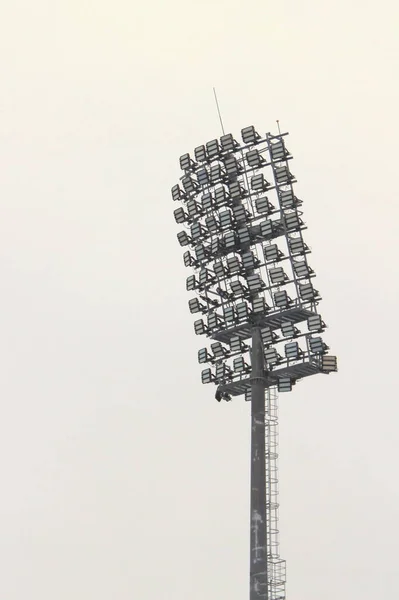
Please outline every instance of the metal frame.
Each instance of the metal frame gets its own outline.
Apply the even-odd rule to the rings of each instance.
[[[252,126],[242,129],[243,144],[239,144],[230,133],[195,149],[195,160],[187,153],[179,159],[184,172],[181,183],[172,187],[172,198],[183,205],[175,211],[175,220],[186,228],[177,235],[181,245],[190,249],[183,260],[195,272],[187,280],[187,289],[197,294],[189,303],[190,312],[206,315],[207,321],[196,321],[195,330],[222,344],[215,355],[204,348],[200,352],[200,363],[208,362],[212,365],[202,372],[202,382],[217,384],[216,398],[220,401],[244,394],[251,403],[251,501],[250,600],[285,600],[285,561],[280,558],[278,550],[277,451],[277,390],[290,391],[297,380],[315,374],[336,371],[336,357],[327,355],[328,347],[324,342],[310,343],[313,336],[325,330],[325,323],[317,316],[320,326],[316,331],[307,323],[314,322],[320,297],[312,282],[314,273],[306,261],[310,251],[301,235],[306,228],[300,209],[302,202],[295,196],[293,186],[296,180],[289,168],[292,157],[285,146],[286,133],[261,137]],[[294,326],[290,337],[277,333],[288,324]],[[237,338],[241,342],[237,351]]]

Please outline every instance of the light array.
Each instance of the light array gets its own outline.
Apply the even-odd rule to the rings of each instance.
[[[199,363],[210,363],[202,372],[202,382],[218,384],[217,399],[244,394],[250,397],[250,347],[246,344],[254,327],[260,327],[264,351],[266,387],[277,386],[280,391],[290,391],[296,380],[316,373],[337,371],[337,358],[327,354],[328,348],[320,335],[326,326],[316,309],[321,297],[313,284],[314,272],[308,264],[309,249],[303,238],[304,225],[301,209],[302,201],[295,196],[293,185],[296,180],[290,169],[291,156],[285,145],[285,134],[260,136],[252,126],[243,128],[241,145],[229,133],[195,148],[193,158],[188,153],[180,157],[180,166],[184,173],[179,184],[172,187],[172,199],[180,204],[174,211],[175,220],[184,227],[177,235],[180,245],[184,247],[184,264],[194,270],[186,279],[186,289],[194,294],[188,303],[190,312],[198,316],[194,323],[195,334],[204,334],[214,341],[209,348],[202,348],[198,354]]]

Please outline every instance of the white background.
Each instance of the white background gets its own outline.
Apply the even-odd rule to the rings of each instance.
[[[281,398],[281,555],[288,560],[288,597],[294,600],[370,600],[395,596],[398,586],[398,451],[397,336],[398,278],[397,259],[398,9],[395,1],[228,1],[36,0],[2,1],[0,9],[0,405],[0,600],[241,600],[248,597],[249,529],[249,407],[242,401],[217,404],[212,386],[201,386],[196,354],[204,340],[194,335],[179,244],[169,189],[179,178],[178,156],[221,134],[211,87],[216,85],[226,129],[238,136],[241,128],[253,124],[263,133],[276,131],[275,119],[291,134],[287,141],[308,228],[304,238],[314,251],[308,260],[318,275],[314,285],[322,294],[321,312],[329,327],[324,337],[339,358],[340,373],[306,379]]]

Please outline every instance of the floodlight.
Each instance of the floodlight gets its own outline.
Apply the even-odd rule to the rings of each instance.
[[[212,209],[214,204],[214,199],[211,193],[209,192],[205,192],[207,193],[204,193],[201,199],[201,206],[203,211],[208,211]]]
[[[207,283],[211,283],[215,280],[215,276],[207,269],[206,268],[202,268],[199,273],[199,284],[204,287]]]
[[[294,326],[293,323],[289,322],[283,322],[281,326],[281,330],[282,334],[285,338],[292,338],[299,334],[300,333],[299,329]]]
[[[310,278],[313,274],[314,276],[314,271],[310,268],[305,260],[304,261],[298,262],[293,262],[293,268],[295,275],[299,278]]]
[[[184,252],[183,257],[184,265],[187,267],[191,266],[195,266],[196,262],[193,257],[189,251],[185,251],[187,252]]]
[[[188,305],[189,303],[189,309],[191,313],[204,312],[206,311],[206,306],[200,303],[198,299],[196,298],[192,298],[194,299],[189,300]]]
[[[321,316],[317,314],[315,314],[310,317],[309,317],[307,321],[307,325],[310,332],[311,331],[320,332],[324,330],[325,326],[325,324],[322,320]]]
[[[234,307],[232,306],[224,306],[223,309],[223,315],[226,322],[234,322],[235,320],[235,314]]]
[[[203,320],[204,319],[199,319],[194,322],[194,330],[197,335],[201,335],[206,333],[207,331],[207,329]]]
[[[283,166],[284,167],[276,167],[274,172],[276,181],[280,185],[289,183],[293,178],[293,175],[292,175],[287,167]]]
[[[278,267],[276,268],[270,268],[269,273],[272,284],[283,284],[288,278],[286,274],[283,269],[284,268]]]
[[[236,305],[236,309],[237,317],[240,321],[243,320],[247,320],[249,316],[249,311],[248,306],[246,302],[241,302]]]
[[[181,155],[179,160],[181,169],[184,171],[188,171],[192,169],[195,165],[191,158],[189,153],[185,153],[187,154]]]
[[[296,255],[303,254],[308,251],[308,248],[301,238],[297,237],[295,238],[288,238],[288,244],[292,255]]]
[[[185,231],[182,231],[177,234],[177,236],[178,240],[181,246],[189,245],[191,243],[191,239],[187,234]]]
[[[192,193],[196,192],[198,188],[198,184],[196,180],[195,180],[191,177],[187,175],[182,178],[182,182],[184,190],[187,192]]]
[[[245,145],[246,144],[256,144],[260,137],[253,126],[249,126],[244,128],[241,130],[242,139]]]
[[[279,162],[285,159],[285,157],[289,154],[284,145],[283,141],[281,139],[280,141],[273,143],[270,144],[270,149],[271,159],[274,161]]]
[[[311,283],[307,283],[303,284],[299,284],[299,294],[302,300],[307,301],[315,300],[318,296],[318,291],[314,289]]]
[[[233,222],[231,212],[228,210],[224,210],[226,211],[221,211],[219,214],[220,225],[222,229],[229,228],[233,227]]]
[[[275,342],[278,338],[277,334],[275,334],[270,327],[265,327],[261,329],[261,335],[264,346],[267,346]]]
[[[209,313],[208,314],[207,320],[208,328],[210,329],[214,329],[219,327],[221,320],[220,322],[220,318],[215,312],[211,312]]]
[[[211,344],[211,349],[216,359],[225,358],[228,353],[226,348],[219,342],[215,342]]]
[[[218,156],[220,152],[219,141],[216,139],[212,139],[214,140],[209,141],[206,143],[206,147],[207,153],[209,158],[214,158]]]
[[[237,372],[238,373],[248,373],[250,370],[250,366],[245,362],[243,357],[241,356],[236,358],[235,358],[233,362],[233,370]]]
[[[217,205],[221,205],[227,202],[228,196],[225,188],[221,186],[220,186],[216,188],[214,193],[215,195],[215,201]]]
[[[210,383],[214,380],[214,376],[210,368],[206,369],[201,372],[201,380],[203,384]]]
[[[270,203],[269,202],[267,197],[260,197],[255,200],[255,205],[257,212],[261,214],[265,213],[269,214],[271,212],[272,208]]]
[[[212,184],[214,184],[223,179],[225,173],[220,164],[221,163],[216,163],[211,166],[210,173],[210,177]]]
[[[231,175],[236,175],[239,173],[240,167],[236,159],[233,155],[229,155],[224,161],[225,168],[228,174]]]
[[[264,254],[266,262],[277,262],[281,259],[283,255],[276,244],[271,244],[273,245],[265,246],[264,249]]]
[[[222,261],[215,261],[213,265],[213,269],[215,273],[218,278],[224,278],[224,277],[226,273],[225,267]]]
[[[186,194],[182,191],[179,185],[177,184],[178,185],[174,185],[171,189],[172,195],[172,199],[175,201],[183,200],[186,198]]]
[[[243,205],[241,204],[233,206],[233,212],[236,222],[244,222],[247,220],[248,214]]]
[[[258,262],[254,255],[252,251],[248,251],[242,254],[242,264],[245,270],[252,270],[256,268]]]
[[[239,258],[236,256],[232,256],[227,259],[227,266],[231,274],[236,273],[241,271],[241,264]]]
[[[310,350],[312,353],[319,354],[324,353],[326,352],[328,348],[326,344],[323,341],[321,337],[309,337],[308,340],[309,340],[309,344]]]
[[[198,204],[194,199],[191,199],[187,201],[186,205],[188,213],[190,217],[194,217],[196,215],[200,213],[200,208]]]
[[[289,378],[279,378],[277,388],[278,386],[278,392],[283,392],[281,393],[293,391],[292,390],[293,381]]]
[[[260,223],[260,233],[262,237],[262,238],[266,239],[272,236],[274,232],[273,227],[273,222],[270,220],[265,220]]]
[[[195,275],[192,275],[186,278],[186,290],[189,291],[195,290],[197,286],[197,281]]]
[[[238,146],[239,145],[237,141],[233,138],[232,134],[224,134],[220,139],[221,144],[223,152],[233,152]]]
[[[242,187],[238,181],[234,181],[229,183],[229,193],[232,198],[236,200],[244,198],[247,194],[246,190]]]
[[[251,189],[255,192],[259,192],[264,191],[268,188],[270,184],[266,181],[263,173],[262,173],[252,176],[252,177],[250,181]]]
[[[250,244],[251,240],[250,233],[249,229],[247,227],[243,227],[243,228],[238,229],[238,235],[241,246],[242,245]]]
[[[266,348],[264,352],[265,359],[268,364],[272,365],[278,363],[280,358],[275,348]]]
[[[207,256],[207,253],[204,245],[203,244],[199,244],[195,246],[195,253],[197,260],[202,261],[206,260]]]
[[[210,354],[208,352],[207,348],[203,348],[198,351],[198,361],[200,364],[207,363],[212,358]]]
[[[287,229],[287,230],[298,229],[303,225],[303,223],[296,212],[292,212],[292,213],[285,214],[284,221],[285,219],[285,225]]]
[[[249,289],[252,293],[260,291],[264,286],[263,282],[258,274],[252,274],[247,277],[247,281]]]
[[[322,371],[326,373],[333,372],[337,371],[337,357],[335,356],[327,355],[323,355],[321,361],[321,367]]]
[[[256,314],[265,314],[269,308],[264,298],[261,297],[253,299],[252,304],[253,312]]]
[[[208,186],[209,184],[209,174],[206,168],[207,167],[203,167],[199,169],[198,168],[196,175],[197,175],[198,183],[202,186]]]
[[[200,162],[203,162],[207,160],[207,156],[205,146],[203,145],[197,146],[194,150],[195,159]]]
[[[247,288],[238,280],[232,280],[234,281],[230,281],[230,286],[233,293],[237,296],[243,296],[247,292]]]
[[[199,238],[206,236],[207,232],[207,230],[198,222],[194,222],[196,223],[193,223],[190,229],[192,238],[195,240],[201,239]]]
[[[213,237],[213,239],[211,241],[210,250],[210,254],[211,252],[212,256],[216,256],[220,254],[222,249],[221,240],[217,237]]]
[[[214,233],[218,231],[220,227],[219,224],[214,215],[211,215],[205,218],[205,224],[208,230],[212,233]]]
[[[299,346],[298,342],[292,342],[285,344],[284,348],[285,350],[285,356],[290,360],[298,360],[300,357],[302,353],[299,347]]]
[[[183,208],[181,207],[180,207],[175,210],[174,211],[174,217],[176,222],[178,223],[182,223],[186,221],[187,217],[187,216]]]
[[[246,153],[245,157],[249,166],[253,168],[259,168],[265,163],[265,159],[262,157],[257,149],[255,149]]]
[[[252,392],[251,387],[247,387],[245,390],[245,401],[247,402],[251,402],[252,398]]]
[[[292,208],[298,204],[298,200],[294,195],[292,189],[288,189],[290,190],[281,190],[279,191],[280,201],[282,208],[288,208],[286,209]]]
[[[224,363],[220,363],[216,365],[215,374],[217,380],[224,380],[231,377],[231,370],[229,366]]]
[[[239,336],[234,336],[230,338],[230,352],[234,354],[235,353],[241,352],[245,351],[246,347]]]
[[[233,231],[229,231],[224,237],[224,242],[226,249],[226,250],[231,251],[237,246],[237,237],[235,232]]]
[[[280,291],[273,293],[275,305],[279,308],[287,308],[291,302],[290,298],[288,296],[287,292],[284,290]]]

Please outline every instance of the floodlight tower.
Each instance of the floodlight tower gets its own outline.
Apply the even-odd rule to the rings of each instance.
[[[241,130],[242,144],[238,143],[230,133],[194,148],[194,160],[188,153],[180,157],[180,165],[184,173],[179,184],[172,187],[172,199],[182,204],[174,210],[175,221],[185,227],[177,235],[180,245],[188,248],[183,255],[185,266],[192,267],[194,272],[186,278],[186,288],[196,294],[188,303],[190,312],[207,315],[194,322],[195,334],[206,334],[214,342],[198,351],[198,363],[211,363],[202,373],[202,383],[216,383],[216,400],[229,400],[242,394],[251,404],[251,492],[250,525],[250,600],[285,600],[285,561],[279,557],[278,532],[278,492],[277,485],[278,431],[277,392],[290,392],[298,379],[319,373],[329,373],[337,370],[337,358],[327,354],[328,347],[319,335],[327,327],[317,311],[320,295],[313,285],[314,271],[309,267],[307,258],[310,251],[302,236],[305,227],[300,209],[302,202],[294,194],[295,179],[289,168],[290,154],[285,145],[286,133],[259,135],[252,125]]]

